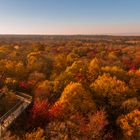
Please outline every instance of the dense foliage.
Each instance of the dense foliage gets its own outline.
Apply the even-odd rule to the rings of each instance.
[[[132,140],[138,140],[140,136],[140,37],[90,36],[0,36],[0,107],[0,115],[2,115],[12,107],[17,101],[15,94],[16,91],[25,92],[33,97],[33,102],[26,110],[16,121],[10,130],[3,138],[3,140],[43,140],[47,139],[70,140],[90,139],[97,140],[109,140],[113,139]]]

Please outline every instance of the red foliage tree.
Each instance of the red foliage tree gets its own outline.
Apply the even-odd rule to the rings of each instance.
[[[52,106],[49,110],[49,115],[51,119],[59,119],[63,118],[63,112],[64,114],[63,105],[62,103],[60,104],[56,104]]]
[[[48,123],[49,119],[49,111],[48,111],[50,107],[50,104],[45,100],[38,100],[34,101],[34,103],[32,109],[30,111],[30,122],[31,126],[36,127],[40,126],[44,126],[44,124]]]

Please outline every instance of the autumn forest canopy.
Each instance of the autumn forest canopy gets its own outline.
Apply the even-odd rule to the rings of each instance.
[[[18,102],[16,96],[17,92],[22,92],[32,96],[32,102],[28,108],[14,121],[2,138],[2,140],[67,140],[139,140],[140,138],[140,37],[132,36],[103,36],[81,35],[62,36],[24,35],[4,35],[0,37],[0,118]]]

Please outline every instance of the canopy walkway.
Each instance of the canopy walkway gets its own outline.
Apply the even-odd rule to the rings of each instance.
[[[32,101],[32,97],[26,94],[17,92],[17,93],[16,95],[19,100],[19,102],[14,106],[5,114],[0,118],[0,137],[4,134],[9,127],[16,118],[29,106]]]

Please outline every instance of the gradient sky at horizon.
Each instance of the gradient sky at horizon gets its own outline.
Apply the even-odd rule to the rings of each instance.
[[[140,0],[0,0],[0,34],[113,34],[130,33],[134,34],[136,33],[140,33]]]

